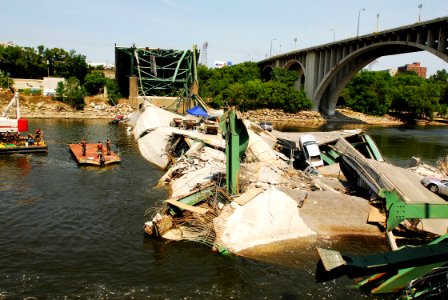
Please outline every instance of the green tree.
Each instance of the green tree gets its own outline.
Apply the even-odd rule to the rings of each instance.
[[[85,105],[84,97],[87,96],[87,92],[84,87],[80,86],[80,81],[75,77],[70,77],[65,84],[63,82],[59,82],[56,91],[56,99],[68,104],[74,108],[79,109],[83,109]]]
[[[36,49],[28,47],[10,46],[0,46],[0,70],[9,73],[11,77],[24,78],[33,78],[40,79],[48,75],[66,78],[75,77],[82,82],[89,71],[85,56],[78,54],[73,50],[69,52],[59,48],[47,49],[41,45]]]
[[[102,92],[104,88],[106,81],[106,77],[105,77],[103,72],[99,71],[93,71],[88,74],[85,77],[83,86],[87,91],[90,95],[96,95]]]
[[[391,108],[401,112],[404,112],[414,118],[423,118],[428,117],[432,118],[435,111],[439,110],[440,85],[432,81],[420,77],[414,73],[400,73],[393,77],[393,87],[391,91],[392,104]]]
[[[119,88],[117,83],[115,79],[106,78],[105,86],[107,90],[108,98],[109,98],[108,103],[115,106],[117,103],[119,98],[123,97],[122,96],[119,91]]]
[[[8,88],[13,86],[14,82],[7,74],[4,74],[4,72],[0,70],[0,88]]]
[[[286,69],[275,67],[277,68],[274,68],[272,73],[271,80],[274,81],[283,83],[289,86],[294,86],[295,83],[298,79],[298,74],[297,72],[285,70]]]
[[[198,74],[200,81],[200,94],[203,99],[211,99],[210,104],[214,107],[226,105],[238,105],[241,110],[245,110],[261,108],[265,107],[269,108],[282,109],[288,112],[297,112],[311,107],[311,102],[306,96],[304,92],[295,90],[294,85],[298,78],[297,72],[293,71],[289,71],[279,68],[275,68],[269,82],[262,82],[261,77],[261,72],[256,63],[249,62],[238,65],[216,69],[209,69],[204,66],[198,67]]]
[[[387,114],[391,104],[391,99],[389,95],[389,92],[392,79],[388,72],[375,72],[363,70],[354,77],[343,91],[340,96],[347,106],[356,111],[368,114],[381,116]]]
[[[440,96],[439,103],[444,106],[448,105],[448,72],[444,69],[442,70],[438,70],[434,75],[430,76],[429,80],[434,82],[437,83],[440,87],[440,92],[441,98]]]

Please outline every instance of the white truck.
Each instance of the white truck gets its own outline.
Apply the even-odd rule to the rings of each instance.
[[[320,167],[324,165],[323,161],[321,157],[321,153],[317,142],[313,135],[309,134],[303,134],[299,139],[300,146],[301,150],[306,162],[310,165],[314,167]]]

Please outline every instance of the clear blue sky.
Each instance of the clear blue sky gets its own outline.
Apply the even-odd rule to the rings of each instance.
[[[207,66],[212,66],[215,60],[231,61],[236,64],[247,60],[258,61],[270,54],[272,41],[272,55],[314,46],[332,41],[334,36],[338,40],[356,36],[359,10],[364,8],[360,15],[359,30],[360,35],[376,32],[377,14],[379,14],[379,30],[385,30],[417,22],[419,14],[422,21],[440,17],[448,16],[448,0],[316,0],[312,1],[298,0],[269,1],[261,0],[229,0],[225,1],[209,0],[136,0],[132,1],[112,0],[3,0],[0,34],[0,41],[14,41],[17,45],[35,47],[42,45],[48,48],[56,47],[75,51],[86,56],[88,62],[114,63],[114,45],[129,47],[134,43],[138,47],[151,47],[169,49],[191,49],[194,43],[201,49],[204,42],[208,42]],[[432,74],[437,70],[448,69],[448,64],[430,53],[415,53],[394,57],[381,58],[371,66],[372,70],[378,70],[392,68],[417,61],[428,67],[428,73]]]

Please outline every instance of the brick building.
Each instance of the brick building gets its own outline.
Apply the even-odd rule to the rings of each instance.
[[[411,64],[407,64],[404,66],[398,67],[398,72],[411,71],[415,71],[419,77],[426,78],[427,67],[420,66],[420,62],[415,62]]]

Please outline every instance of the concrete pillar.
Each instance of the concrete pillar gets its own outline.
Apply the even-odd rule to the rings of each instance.
[[[434,35],[431,29],[428,29],[427,40],[427,46],[431,48],[434,48],[435,39],[434,41]]]
[[[308,98],[312,99],[313,105],[312,110],[318,111],[319,107],[319,103],[316,103],[313,98],[315,89],[317,87],[318,83],[319,58],[317,52],[309,52],[306,54],[306,58],[305,81],[305,92]]]
[[[439,31],[438,42],[438,51],[439,51],[445,54],[447,53],[446,48],[446,44],[447,38],[446,33],[442,26],[441,26]]]
[[[132,108],[137,109],[138,109],[139,104],[138,101],[138,87],[137,76],[134,75],[129,78],[129,104]]]

